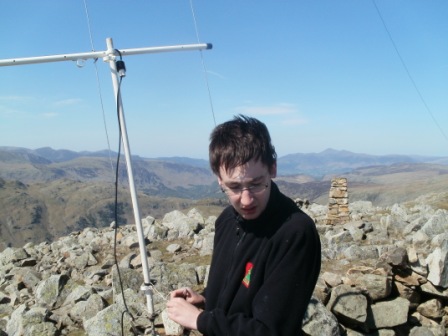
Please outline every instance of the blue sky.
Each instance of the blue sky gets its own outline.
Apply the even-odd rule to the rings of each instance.
[[[124,57],[128,73],[122,84],[123,101],[131,152],[145,157],[180,156],[207,158],[208,137],[214,126],[240,113],[256,117],[267,124],[279,155],[318,152],[331,148],[375,155],[404,154],[448,156],[448,2],[444,0],[380,0],[252,1],[160,0],[108,1],[98,0],[42,1],[3,0],[0,24],[0,59],[88,52],[92,50],[101,51],[106,49],[106,38],[112,37],[116,49],[149,47],[198,43],[213,43],[213,49],[201,52],[208,75],[206,80],[199,51],[139,55]],[[35,148],[50,146],[56,149],[87,150],[118,149],[118,130],[109,65],[101,60],[87,60],[81,69],[73,62],[66,62],[0,67],[0,146]],[[90,20],[90,34],[85,7],[86,3]]]

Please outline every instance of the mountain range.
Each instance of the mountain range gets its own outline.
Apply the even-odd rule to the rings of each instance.
[[[28,241],[41,241],[54,238],[88,226],[104,227],[114,220],[124,223],[134,222],[130,199],[125,158],[121,156],[116,170],[117,153],[107,151],[89,152],[78,152],[48,148],[30,149],[14,147],[0,147],[0,206],[2,213],[0,220],[0,239],[6,244],[21,246]],[[394,155],[376,156],[331,149],[318,153],[292,154],[278,158],[278,176],[275,180],[283,192],[293,198],[300,198],[326,205],[332,177],[341,176],[348,178],[350,200],[366,200],[380,206],[411,200],[424,193],[444,191],[448,189],[448,158]],[[156,218],[172,210],[182,210],[196,207],[207,215],[217,215],[228,202],[219,188],[206,160],[183,157],[145,158],[134,155],[132,159],[135,184],[142,217],[150,215]],[[117,204],[115,207],[115,176],[118,170]],[[117,207],[117,218],[113,216]]]
[[[344,150],[336,150],[330,148],[318,153],[301,153],[289,154],[278,158],[278,169],[279,175],[291,175],[306,174],[315,177],[322,177],[328,174],[336,174],[349,172],[359,167],[388,165],[400,163],[426,163],[448,165],[448,157],[405,155],[372,155],[352,152]],[[117,156],[116,152],[105,150],[92,152],[86,151],[77,152],[69,150],[55,150],[49,147],[39,148],[35,150],[17,147],[4,147],[0,146],[0,161],[6,161],[10,155],[9,160],[26,161],[45,164],[67,162],[81,157],[88,158],[108,158],[114,161]],[[143,158],[134,154],[133,160],[155,161],[166,162],[195,167],[208,169],[209,165],[207,160],[184,157],[171,157]]]
[[[322,177],[328,174],[341,174],[350,172],[357,168],[371,166],[384,166],[403,163],[409,164],[416,163],[424,163],[448,165],[448,157],[393,155],[382,155],[378,156],[352,152],[344,150],[327,149],[318,153],[301,153],[291,154],[278,158],[279,171],[281,175],[308,174],[315,177]]]

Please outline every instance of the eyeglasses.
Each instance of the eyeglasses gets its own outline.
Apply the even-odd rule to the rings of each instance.
[[[227,194],[227,195],[231,197],[234,196],[240,196],[244,190],[247,190],[249,193],[254,194],[260,193],[267,189],[269,185],[268,183],[262,183],[258,184],[254,184],[246,187],[221,187],[222,192]]]

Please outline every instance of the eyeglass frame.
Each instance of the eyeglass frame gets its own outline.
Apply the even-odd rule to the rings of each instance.
[[[241,196],[244,190],[247,190],[252,195],[260,193],[264,191],[269,187],[269,183],[267,182],[265,183],[260,183],[258,186],[257,184],[241,188],[235,188],[225,187],[221,186],[221,191],[227,195],[229,197],[237,197]],[[253,189],[257,189],[260,188],[260,190],[255,190]]]

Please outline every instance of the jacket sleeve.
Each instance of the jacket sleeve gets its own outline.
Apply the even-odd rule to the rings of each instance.
[[[295,336],[301,334],[302,321],[313,292],[320,271],[321,259],[321,249],[319,237],[314,223],[308,216],[302,213],[296,213],[289,219],[285,229],[269,245],[268,257],[262,271],[258,270],[257,275],[259,279],[252,279],[261,282],[252,302],[252,316],[247,316],[243,313],[228,315],[220,309],[214,309],[210,311],[205,311],[200,314],[197,321],[199,331],[208,336],[217,336],[228,335],[237,336],[241,335],[274,336]]]

